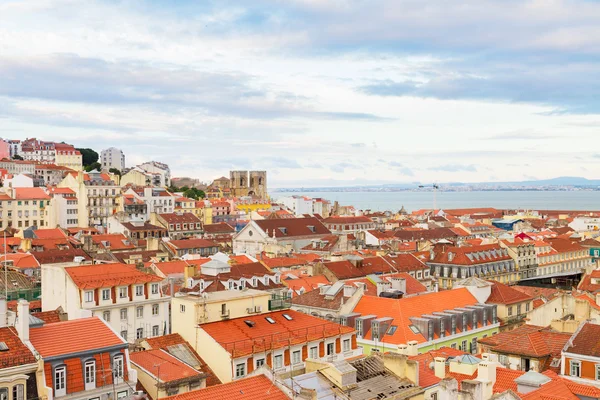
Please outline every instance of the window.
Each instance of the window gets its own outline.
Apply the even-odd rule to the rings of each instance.
[[[0,400],[8,400],[8,388],[0,388]]]
[[[24,385],[22,384],[18,384],[14,386],[13,387],[13,391],[12,389],[13,395],[12,399],[15,400],[24,400]]]
[[[265,359],[263,358],[261,358],[256,360],[256,368],[259,368],[265,364]]]
[[[292,364],[295,365],[300,364],[301,362],[301,353],[299,349],[298,351],[294,351],[292,354]]]
[[[127,340],[128,335],[128,331],[126,330],[122,330],[124,331],[120,331],[122,332],[120,333],[123,339]]]
[[[346,352],[351,350],[351,343],[350,339],[344,339],[343,344],[343,351]]]
[[[92,291],[85,291],[85,302],[93,302],[94,300],[94,292]]]
[[[431,400],[438,400],[438,393],[436,392],[434,393],[432,393],[431,396]]]
[[[110,321],[110,311],[104,311],[103,314],[103,319],[108,322]]]
[[[360,337],[364,336],[363,335],[363,331],[362,333],[363,327],[363,320],[361,319],[356,319],[355,322],[355,330],[357,331],[357,335]]]
[[[517,305],[517,315],[520,315],[522,310],[521,304]]]
[[[136,288],[136,296],[143,296],[143,285],[137,285]]]
[[[56,397],[61,396],[66,396],[66,367],[62,366],[55,368],[54,373],[54,394]]]
[[[159,327],[158,325],[154,325],[152,328],[152,335],[153,337],[158,336],[159,336]]]
[[[510,306],[507,308],[508,316],[512,316],[513,312],[512,306]]]
[[[154,294],[158,294],[159,292],[159,285],[157,283],[153,283],[151,287],[151,293]]]
[[[120,312],[120,316],[121,320],[127,320],[127,309],[121,309]]]
[[[144,333],[143,328],[138,328],[136,331],[136,339],[142,339],[144,337]]]
[[[185,305],[181,304],[183,305],[180,305],[180,311],[181,313],[185,313]]]
[[[333,355],[335,354],[334,343],[328,343],[327,346],[327,351],[326,353],[329,357],[329,355]]]
[[[159,315],[159,305],[157,304],[153,304],[152,307],[152,315],[155,316]]]
[[[283,356],[281,355],[276,355],[274,358],[274,368],[277,369],[282,368],[283,366]]]
[[[118,355],[113,358],[113,375],[115,383],[122,383],[124,374],[124,362],[123,357],[122,355]]]
[[[571,359],[570,364],[570,375],[576,377],[580,377],[580,375],[581,365],[579,361],[572,361]]]
[[[309,358],[314,359],[318,359],[318,347],[314,346],[309,349]]]
[[[236,364],[235,377],[237,378],[244,377],[245,375],[245,368],[246,364],[244,363],[239,363],[241,364]]]
[[[126,287],[120,287],[119,290],[119,298],[127,298],[128,296],[128,288]]]
[[[467,341],[465,340],[463,340],[459,349],[459,350],[466,351],[467,345]]]
[[[96,368],[95,361],[93,361],[95,360],[85,361],[84,368],[85,389],[88,390],[94,389],[96,386],[95,382],[96,374]]]
[[[136,317],[139,318],[143,318],[143,306],[142,308],[141,306],[136,308]]]
[[[377,322],[373,322],[371,327],[372,335],[372,340],[378,341],[379,339],[379,323]]]
[[[110,295],[110,289],[103,289],[102,292],[102,299],[105,300],[110,300],[111,296]]]
[[[526,309],[525,307],[526,312],[529,312],[530,310],[530,303],[528,303],[530,302],[526,303]]]

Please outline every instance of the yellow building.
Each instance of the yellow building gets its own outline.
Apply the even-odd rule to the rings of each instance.
[[[260,201],[255,203],[250,201],[248,202],[240,202],[236,203],[236,209],[240,211],[242,211],[248,214],[258,211],[268,210],[271,208],[271,204],[269,202],[265,201]]]
[[[56,143],[55,146],[56,155],[55,156],[55,165],[62,166],[70,168],[76,171],[83,171],[82,158],[81,153],[70,145],[65,145]]]
[[[147,173],[136,169],[132,169],[120,178],[120,185],[123,186],[129,185],[136,186],[142,186],[140,187],[151,186],[152,182],[151,176]]]
[[[196,201],[195,206],[192,212],[195,215],[202,221],[203,225],[209,225],[213,223],[212,219],[213,211],[212,207],[208,205],[203,201]]]
[[[36,188],[8,188],[6,192],[0,195],[0,218],[2,229],[6,229],[9,226],[21,230],[34,226],[39,227],[44,227],[48,226],[48,210],[51,198],[42,188],[34,187]]]
[[[171,301],[172,318],[172,331],[178,333],[195,348],[197,348],[197,325],[206,323],[247,316],[262,312],[267,312],[269,308],[270,293],[253,289],[246,289],[241,291],[227,290],[201,294],[191,294],[173,297]]]

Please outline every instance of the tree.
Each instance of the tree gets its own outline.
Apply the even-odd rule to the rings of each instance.
[[[110,167],[109,172],[119,176],[120,178],[121,174],[121,171],[116,168],[111,168]]]
[[[24,160],[22,156],[18,155],[14,155],[12,158],[14,159],[12,160]]]
[[[82,155],[82,163],[84,167],[86,167],[91,165],[97,162],[99,158],[99,154],[95,151],[93,149],[87,148],[78,148],[75,150],[78,150]]]
[[[205,193],[203,191],[196,188],[190,188],[182,192],[184,196],[192,199],[197,200],[201,199],[205,197]]]
[[[95,162],[89,165],[84,168],[86,172],[89,172],[94,170],[98,170],[100,171],[102,167],[100,163],[99,162]]]

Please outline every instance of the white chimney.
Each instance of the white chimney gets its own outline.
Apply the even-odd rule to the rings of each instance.
[[[492,361],[481,361],[478,365],[478,371],[477,380],[481,381],[481,382],[494,384],[496,380],[496,363]]]
[[[345,285],[344,286],[343,293],[343,297],[350,297],[355,293],[357,289],[355,286]]]
[[[3,298],[1,299],[0,300],[0,328],[8,327],[7,326],[7,300]]]
[[[418,355],[418,350],[417,348],[418,342],[413,340],[414,341],[410,341],[407,343],[408,347],[407,351],[407,355],[412,356]]]
[[[406,279],[404,278],[392,278],[391,281],[392,285],[392,289],[399,290],[406,294]]]
[[[399,353],[403,355],[407,355],[408,350],[408,346],[405,344],[400,344],[399,346],[398,344],[398,349]]]
[[[391,286],[392,285],[388,282],[378,282],[376,283],[377,291],[377,296],[378,296],[383,292],[387,291]]]
[[[441,357],[435,357],[434,360],[434,372],[435,376],[441,379],[444,379],[446,374],[445,358]]]
[[[16,327],[18,335],[22,342],[29,342],[29,305],[28,301],[24,299],[19,299],[17,306],[17,315]]]

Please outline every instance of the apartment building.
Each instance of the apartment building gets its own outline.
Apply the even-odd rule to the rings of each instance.
[[[113,264],[87,265],[82,266],[42,265],[42,285],[45,289],[42,295],[43,311],[62,307],[71,319],[93,316],[100,317],[126,340],[131,343],[144,338],[162,335],[169,332],[169,311],[170,297],[163,294],[160,285],[161,277],[140,271],[130,264]]]
[[[21,144],[20,154],[26,161],[34,161],[41,164],[53,164],[69,168],[78,171],[82,170],[82,154],[70,144],[41,141],[34,138],[25,140]]]
[[[10,226],[20,230],[35,226],[36,227],[44,227],[48,226],[48,209],[50,205],[51,198],[43,188],[7,188],[6,192],[0,195],[0,218],[3,230]]]
[[[79,201],[75,192],[69,188],[50,187],[48,190],[48,194],[51,199],[46,227],[53,228],[59,227],[67,229],[71,228],[75,228],[79,226]]]
[[[101,163],[102,169],[107,170],[114,168],[122,172],[125,168],[125,156],[122,150],[114,147],[109,148],[101,151],[99,162]]]
[[[561,376],[577,383],[591,385],[600,388],[600,351],[598,348],[598,339],[600,336],[600,325],[595,324],[594,321],[584,321],[563,348],[561,355]]]
[[[234,380],[242,379],[264,365],[269,366],[276,375],[289,372],[300,373],[305,369],[305,362],[307,358],[318,360],[336,361],[352,358],[362,354],[362,350],[357,346],[355,329],[290,310],[260,314],[199,325],[196,338],[192,343],[196,343],[196,350],[207,363],[222,382],[230,382]],[[211,346],[197,344],[211,343]]]
[[[162,226],[168,230],[170,238],[174,240],[189,237],[199,236],[202,232],[202,224],[199,218],[191,213],[168,213],[156,214],[151,214],[150,222],[154,225]]]
[[[549,238],[544,241],[537,241],[535,244],[538,261],[537,278],[560,276],[572,275],[584,272],[592,263],[592,258],[588,249],[582,246],[575,240],[556,238]]]
[[[170,186],[171,182],[171,174],[169,166],[167,164],[155,161],[151,161],[139,165],[136,167],[142,170],[153,175],[153,180],[152,185],[160,187],[165,187]]]
[[[136,199],[143,201],[147,206],[146,212],[147,212],[146,218],[149,220],[152,213],[163,214],[173,213],[175,210],[175,197],[165,189],[146,186],[132,186],[123,191],[125,195],[132,195]]]

